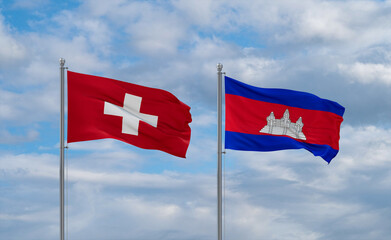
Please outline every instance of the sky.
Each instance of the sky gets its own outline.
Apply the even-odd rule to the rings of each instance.
[[[69,144],[66,151],[67,237],[74,240],[192,240],[217,239],[217,192],[216,188],[217,154],[217,63],[222,63],[227,76],[258,87],[284,88],[308,92],[340,103],[346,110],[341,128],[340,152],[329,164],[305,150],[288,150],[273,152],[247,152],[227,150],[224,156],[225,239],[270,240],[317,240],[340,239],[346,240],[389,239],[391,232],[391,1],[331,0],[272,1],[260,0],[169,0],[165,1],[89,0],[52,1],[48,0],[0,0],[0,239],[15,240],[42,240],[59,238],[59,135],[60,104],[59,58],[65,58],[67,67],[72,71],[106,77],[169,91],[192,108],[192,135],[186,159],[175,157],[163,152],[140,149],[122,142],[108,139]]]

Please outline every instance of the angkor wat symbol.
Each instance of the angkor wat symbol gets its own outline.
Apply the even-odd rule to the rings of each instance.
[[[260,132],[275,135],[284,135],[289,136],[296,139],[306,140],[306,138],[303,132],[302,133],[302,129],[304,125],[302,121],[302,117],[299,117],[299,118],[296,123],[291,122],[288,109],[286,109],[285,113],[281,119],[275,119],[274,113],[272,111],[271,114],[266,118],[267,120],[267,125],[260,130]]]

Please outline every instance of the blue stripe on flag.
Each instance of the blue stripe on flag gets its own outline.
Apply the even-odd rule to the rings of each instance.
[[[236,95],[248,98],[255,100],[273,103],[280,104],[288,106],[313,110],[325,111],[334,113],[342,117],[346,109],[336,102],[325,99],[320,98],[317,96],[309,93],[291,90],[283,89],[271,89],[261,88],[249,85],[228,77],[225,77],[225,93],[228,94]]]
[[[314,154],[313,155],[322,157],[326,161],[329,163],[337,154],[339,152],[327,145],[310,144],[297,141],[291,138],[282,136],[262,135],[257,135],[234,132],[229,131],[225,131],[225,148],[228,149],[250,151],[272,151],[288,149],[299,149],[303,148],[309,151]]]

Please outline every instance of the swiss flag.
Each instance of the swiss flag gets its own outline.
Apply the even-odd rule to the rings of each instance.
[[[180,101],[172,94],[166,91],[142,86],[107,78],[89,75],[68,71],[68,130],[67,139],[68,143],[108,138],[112,138],[146,149],[155,149],[163,151],[176,156],[185,158],[187,149],[190,141],[191,130],[188,124],[192,121],[190,111],[190,107]]]

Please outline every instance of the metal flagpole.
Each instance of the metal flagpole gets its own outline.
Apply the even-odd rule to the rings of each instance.
[[[65,60],[66,59],[60,58],[59,63],[60,61],[60,81],[61,87],[60,85],[61,93],[61,104],[60,125],[60,168],[59,172],[60,178],[60,240],[64,240],[64,186],[64,74],[65,66],[64,68]]]
[[[217,198],[218,204],[217,203],[218,209],[218,240],[222,240],[222,71],[223,65],[220,63],[217,64],[218,86],[218,102],[217,100],[218,110],[218,149],[217,154],[218,152],[217,165],[217,192],[218,200]]]

